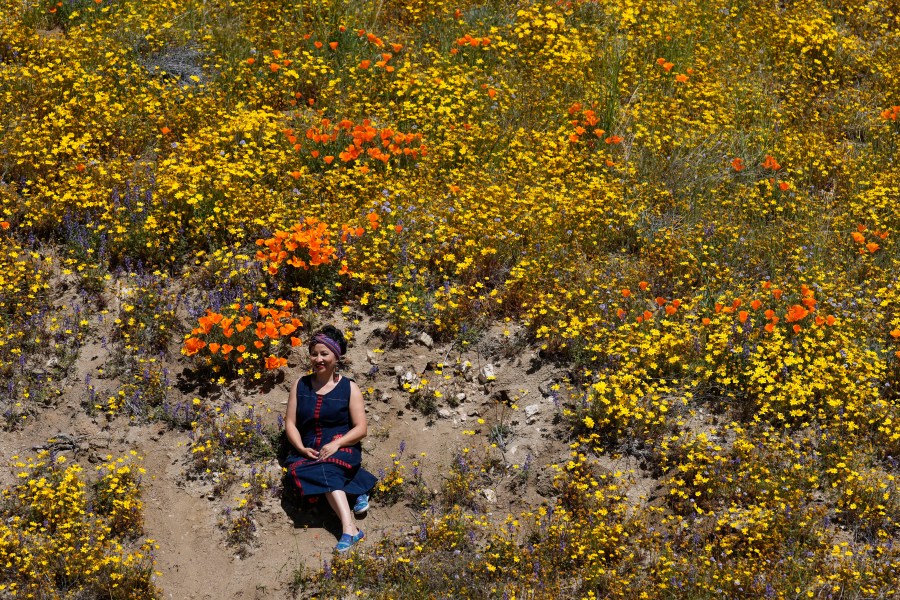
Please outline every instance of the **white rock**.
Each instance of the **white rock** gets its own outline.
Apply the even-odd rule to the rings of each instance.
[[[489,504],[496,504],[497,500],[496,492],[489,488],[485,488],[480,491],[482,495]]]
[[[442,408],[438,410],[438,414],[440,418],[444,418],[445,419],[449,418],[453,415],[452,414],[450,410],[446,408]]]
[[[460,403],[464,402],[466,399],[466,395],[464,392],[460,392],[455,395],[455,397],[456,401]]]
[[[377,364],[378,360],[378,357],[376,353],[371,350],[367,350],[366,352],[366,356],[367,360],[370,364]]]
[[[425,346],[430,349],[432,348],[434,343],[432,337],[425,332],[422,332],[417,339],[417,341]]]
[[[525,407],[524,411],[527,417],[533,417],[541,412],[541,408],[538,404],[533,404]]]
[[[495,378],[495,370],[494,366],[490,363],[484,365],[481,369],[479,373],[479,381],[483,384],[487,383]]]

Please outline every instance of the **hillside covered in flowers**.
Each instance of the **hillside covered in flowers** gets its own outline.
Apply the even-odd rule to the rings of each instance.
[[[476,383],[467,358],[492,328],[504,330],[492,351],[511,357],[528,352],[560,374],[540,390],[555,411],[551,437],[566,451],[543,485],[503,453],[514,429],[505,415],[447,439],[455,458],[424,471],[403,450],[390,456],[374,504],[410,506],[418,534],[390,536],[295,575],[290,592],[306,597],[677,598],[890,598],[900,594],[900,74],[900,5],[897,0],[655,1],[237,0],[0,0],[0,421],[9,435],[35,426],[66,397],[96,423],[169,428],[189,435],[185,473],[221,497],[239,488],[243,499],[223,517],[222,538],[241,555],[252,551],[255,508],[283,484],[264,473],[275,461],[279,429],[239,398],[275,386],[294,368],[316,322],[377,320],[380,351],[422,345],[448,349],[424,374],[404,374],[392,400],[361,380],[368,402],[393,402],[427,418],[457,407],[455,381]],[[167,549],[144,536],[141,459],[129,453],[86,467],[59,453],[58,439],[42,452],[18,448],[0,505],[0,598],[149,598],[159,594],[155,562]],[[499,515],[476,491],[500,482],[514,490],[540,486],[540,499]],[[491,401],[515,411],[521,398],[492,388],[492,371],[475,373]],[[656,494],[628,495],[638,476],[652,480]],[[87,348],[102,348],[109,360],[85,370]],[[609,458],[634,460],[634,473],[603,468]]]

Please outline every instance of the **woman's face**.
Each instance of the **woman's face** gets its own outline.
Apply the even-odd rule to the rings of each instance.
[[[337,357],[325,344],[317,343],[310,348],[310,358],[314,374],[330,372],[334,370],[337,364]]]

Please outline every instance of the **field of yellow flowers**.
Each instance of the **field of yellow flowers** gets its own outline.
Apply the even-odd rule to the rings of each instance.
[[[431,474],[432,499],[417,467],[398,454],[380,489],[383,498],[422,508],[419,535],[386,540],[298,575],[294,590],[307,596],[554,598],[887,598],[900,596],[900,237],[900,5],[897,0],[498,1],[352,0],[0,0],[0,412],[5,430],[27,427],[69,386],[80,349],[91,340],[110,350],[103,376],[119,382],[113,394],[100,394],[93,380],[80,381],[83,411],[93,416],[159,422],[192,433],[191,474],[225,489],[239,475],[229,463],[272,460],[277,435],[250,408],[213,405],[216,389],[256,389],[278,379],[321,314],[364,314],[384,321],[386,342],[399,347],[425,333],[438,343],[465,349],[496,322],[523,326],[525,344],[564,369],[557,436],[570,446],[544,502],[499,520],[484,513],[470,493],[492,470],[500,426],[484,439],[460,439],[459,457]],[[136,457],[110,458],[94,475],[66,458],[37,454],[13,459],[17,480],[0,498],[0,598],[153,597],[154,541],[142,538],[141,477]],[[252,527],[252,508],[274,483],[254,471],[240,506],[225,518],[226,535],[240,545]],[[632,457],[658,482],[659,494],[636,502],[628,496],[630,475],[600,468],[603,456]],[[448,400],[422,381],[403,392],[422,413]],[[204,382],[195,400],[175,403],[176,369]]]

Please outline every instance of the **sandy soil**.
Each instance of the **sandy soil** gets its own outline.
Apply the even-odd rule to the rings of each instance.
[[[134,450],[143,456],[146,535],[159,543],[157,583],[166,599],[237,599],[290,597],[290,583],[298,570],[319,568],[330,559],[339,531],[338,521],[327,511],[301,511],[274,491],[256,514],[257,537],[248,557],[238,559],[219,525],[224,507],[234,505],[238,487],[215,499],[208,483],[193,481],[186,476],[190,440],[188,433],[172,429],[163,423],[131,424],[124,417],[110,421],[104,416],[89,416],[83,406],[88,375],[99,396],[116,390],[120,382],[101,374],[101,369],[113,358],[95,338],[84,345],[57,401],[18,430],[3,435],[0,450],[4,456],[25,455],[61,436],[74,441],[74,448],[61,451],[86,466]],[[564,461],[568,453],[558,417],[559,405],[548,393],[551,383],[565,376],[560,367],[542,361],[535,350],[517,342],[518,331],[505,337],[502,326],[488,332],[467,351],[423,339],[402,347],[389,347],[378,333],[384,324],[361,318],[348,354],[349,373],[367,393],[369,436],[364,442],[364,466],[374,473],[390,467],[392,455],[404,441],[407,456],[425,454],[421,459],[427,485],[434,490],[440,487],[441,474],[462,446],[484,446],[493,427],[503,422],[506,441],[502,461],[521,465],[529,454],[534,474],[525,486],[514,487],[501,477],[488,492],[478,491],[485,510],[496,519],[546,500],[549,464]],[[416,531],[417,512],[401,503],[386,508],[374,500],[370,512],[360,523],[370,543],[386,536],[402,536]],[[272,424],[285,411],[288,383],[304,373],[302,354],[297,355],[285,380],[266,393],[245,394],[240,402],[252,405]],[[429,417],[409,405],[409,394],[400,389],[399,376],[426,377],[441,389],[445,402]],[[654,483],[649,479],[638,481],[631,493],[641,502]],[[190,365],[175,352],[168,367],[176,375]],[[637,468],[633,461],[608,461],[610,470]],[[280,483],[280,466],[273,460],[263,466]],[[9,485],[13,474],[8,468],[0,473],[0,484]],[[496,376],[485,384],[482,370],[489,363]],[[190,400],[175,388],[170,401]],[[471,362],[467,372],[449,367],[457,363]],[[448,365],[439,376],[432,371],[437,362]],[[460,398],[458,407],[450,408],[451,399]],[[338,326],[349,323],[336,319]]]

